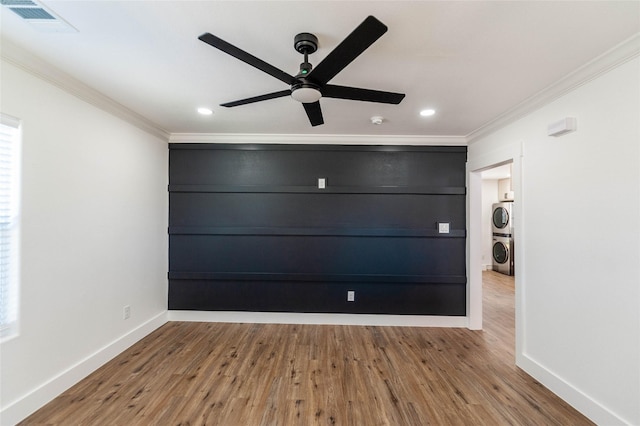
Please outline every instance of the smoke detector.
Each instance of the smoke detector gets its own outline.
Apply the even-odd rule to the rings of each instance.
[[[370,120],[371,120],[371,123],[375,125],[379,125],[383,123],[384,119],[382,116],[372,116]]]

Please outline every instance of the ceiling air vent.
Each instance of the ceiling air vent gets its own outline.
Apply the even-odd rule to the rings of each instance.
[[[15,13],[38,30],[44,32],[78,32],[75,28],[55,14],[51,10],[47,9],[36,1],[32,0],[0,0],[0,4]]]
[[[38,6],[31,0],[1,0],[0,3],[4,6]]]

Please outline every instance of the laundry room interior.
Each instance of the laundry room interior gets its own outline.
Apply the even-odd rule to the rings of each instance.
[[[514,229],[512,209],[514,194],[512,183],[512,163],[508,163],[483,171],[482,176],[482,269],[495,271],[510,276],[515,275],[514,248],[515,241],[513,229]]]

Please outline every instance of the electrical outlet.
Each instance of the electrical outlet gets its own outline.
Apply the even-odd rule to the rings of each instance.
[[[318,189],[325,189],[326,187],[326,178],[318,178]]]
[[[347,291],[347,301],[350,302],[354,302],[355,300],[355,291]]]
[[[125,305],[123,309],[123,319],[129,319],[131,315],[131,309],[129,305]]]

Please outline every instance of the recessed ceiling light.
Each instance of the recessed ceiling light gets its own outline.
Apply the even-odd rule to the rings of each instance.
[[[424,117],[431,116],[432,116],[435,114],[435,110],[431,109],[425,109],[421,111],[420,110],[420,115]]]
[[[197,112],[202,115],[212,115],[213,113],[213,111],[211,109],[202,107],[197,109]]]

